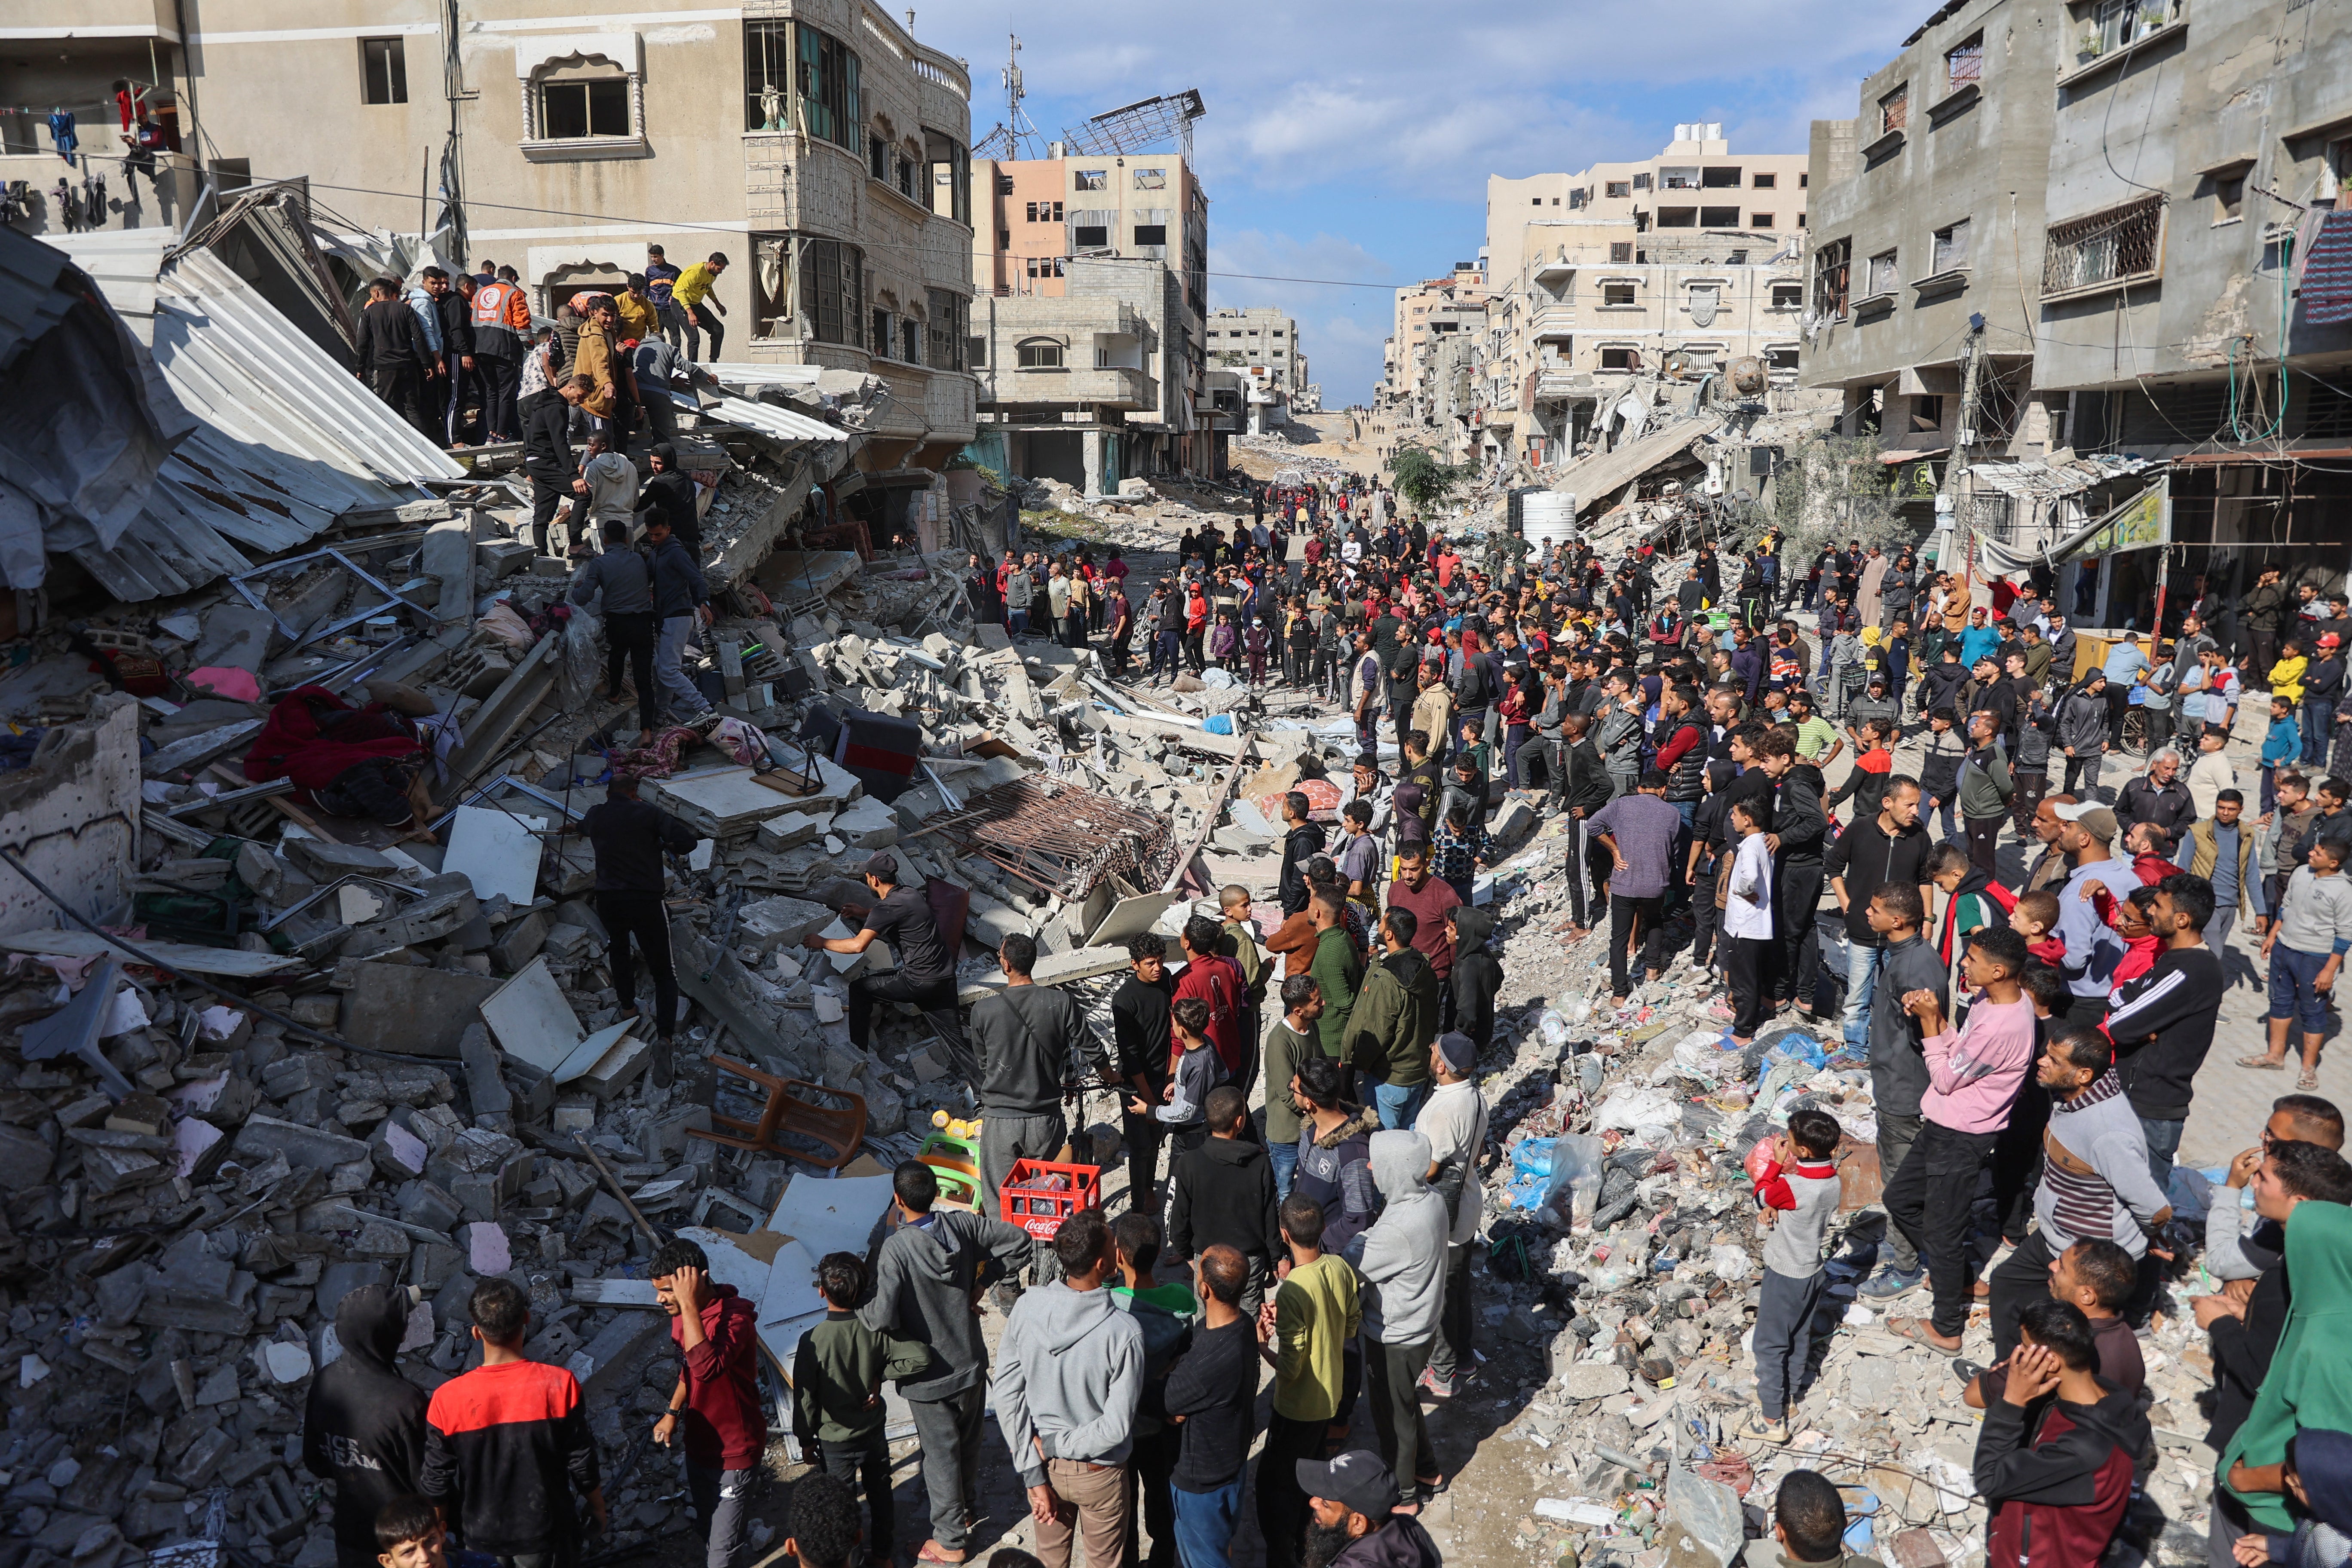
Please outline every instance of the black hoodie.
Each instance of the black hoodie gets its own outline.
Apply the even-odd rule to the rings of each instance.
[[[1211,1136],[1182,1155],[1177,1163],[1171,1185],[1166,1246],[1171,1258],[1190,1258],[1211,1245],[1229,1244],[1261,1265],[1269,1264],[1281,1247],[1276,1188],[1270,1161],[1263,1145],[1243,1139]]]
[[[1494,1002],[1502,980],[1501,965],[1487,945],[1494,927],[1494,917],[1490,910],[1465,905],[1452,911],[1455,934],[1454,963],[1448,980],[1454,1000],[1455,1026],[1476,1042],[1482,1053],[1492,1041],[1495,1020]]]
[[[410,1311],[410,1293],[404,1288],[373,1284],[354,1289],[344,1297],[336,1313],[336,1332],[342,1354],[316,1375],[306,1403],[303,1441],[304,1467],[316,1476],[335,1482],[334,1532],[340,1546],[376,1556],[374,1520],[386,1502],[420,1492],[425,1453],[427,1394],[399,1373],[394,1363]]]

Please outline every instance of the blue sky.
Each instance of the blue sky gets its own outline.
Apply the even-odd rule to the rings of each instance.
[[[1450,9],[1379,0],[1343,5],[1193,0],[1178,6],[1131,0],[962,0],[916,15],[919,38],[971,62],[975,141],[1004,116],[1000,69],[1009,31],[1021,34],[1029,117],[1049,139],[1093,113],[1154,94],[1197,87],[1208,109],[1196,129],[1195,156],[1209,195],[1213,304],[1289,310],[1328,406],[1367,400],[1379,374],[1392,300],[1385,288],[1339,288],[1258,280],[1267,275],[1390,285],[1436,275],[1475,256],[1483,236],[1485,181],[1651,154],[1681,121],[1723,121],[1735,151],[1803,152],[1811,119],[1853,115],[1859,79],[1888,58],[1932,9],[1923,3],[1882,8],[1822,0],[1666,0],[1608,5],[1501,0]]]

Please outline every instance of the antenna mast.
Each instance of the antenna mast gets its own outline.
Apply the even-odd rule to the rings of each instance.
[[[1016,35],[1009,35],[1008,62],[1000,74],[1007,97],[1007,117],[985,137],[981,139],[972,149],[974,158],[1020,159],[1029,154],[1029,143],[1039,138],[1035,127],[1024,118],[1021,107],[1026,94],[1018,58],[1023,46]]]

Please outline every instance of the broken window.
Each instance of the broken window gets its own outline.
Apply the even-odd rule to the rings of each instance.
[[[1076,174],[1076,189],[1081,192],[1108,190],[1108,172],[1101,169],[1079,170]]]
[[[974,370],[984,368],[988,363],[988,339],[980,335],[970,335],[967,340],[967,366]]]
[[[1037,221],[1039,203],[1032,201],[1025,204],[1024,210],[1024,220],[1030,222]]]
[[[1701,171],[1694,166],[1675,168],[1662,168],[1659,172],[1659,188],[1663,190],[1696,190],[1700,188]]]
[[[1018,367],[1024,369],[1065,369],[1066,345],[1056,340],[1043,338],[1033,338],[1023,341],[1017,347]]]
[[[758,339],[785,337],[793,311],[792,261],[793,238],[784,235],[752,235],[753,260],[753,336]]]
[[[1633,306],[1638,303],[1636,294],[1638,285],[1633,282],[1610,282],[1602,285],[1602,306]]]
[[[1164,247],[1167,243],[1167,229],[1164,224],[1139,224],[1134,226],[1134,245],[1139,247]]]
[[[1089,215],[1081,214],[1072,231],[1072,243],[1075,248],[1081,250],[1109,248],[1109,243],[1107,215],[1094,222],[1086,221]]]
[[[359,40],[362,55],[364,103],[371,105],[402,104],[407,101],[404,62],[404,37],[394,37],[383,38],[362,38]]]
[[[1160,190],[1166,187],[1166,170],[1160,168],[1139,168],[1134,173],[1134,188],[1138,190]]]
[[[2175,20],[2178,0],[2101,0],[2095,23],[2097,46],[2094,53],[2104,54],[2138,41]]]
[[[1939,395],[1916,395],[1911,399],[1912,429],[1916,432],[1937,432],[1943,427],[1943,397]]]
[[[1983,68],[1984,48],[1982,33],[1979,32],[1949,50],[1945,57],[1948,88],[1953,89],[1979,81]]]
[[[1710,228],[1736,228],[1739,226],[1739,208],[1736,206],[1724,207],[1702,207],[1699,213],[1699,226]]]
[[[742,23],[745,68],[745,108],[744,129],[747,132],[783,131],[788,128],[789,95],[793,58],[789,21],[782,19],[748,19]]]
[[[1769,212],[1758,212],[1751,215],[1749,227],[1756,230],[1769,231],[1772,229],[1775,224],[1777,215]]]
[[[2042,289],[2045,295],[2155,275],[2160,260],[2164,196],[2156,195],[2077,219],[2048,226]]]
[[[1633,245],[1630,242],[1611,242],[1610,247],[1610,262],[1618,265],[1628,265],[1633,262]]]
[[[1934,231],[1931,275],[1940,275],[1968,265],[1970,247],[1970,222],[1963,219],[1948,226]]]
[[[957,138],[935,130],[924,128],[925,157],[932,174],[931,211],[961,225],[971,226],[970,152]]]
[[[1814,254],[1813,302],[1815,312],[1823,320],[1842,320],[1847,315],[1851,266],[1851,237],[1830,242],[1820,247]]]
[[[631,133],[628,86],[625,77],[615,74],[586,79],[550,80],[540,83],[539,138],[545,140],[564,140],[594,137],[625,137]]]
[[[1637,350],[1630,347],[1604,347],[1600,350],[1600,369],[1606,371],[1633,371],[1639,369],[1639,354]]]
[[[921,364],[922,324],[909,318],[899,321],[900,358],[910,363]]]
[[[970,321],[970,300],[964,295],[951,290],[934,289],[927,289],[928,319],[928,351],[925,363],[937,369],[963,370],[972,362],[963,357],[968,352]]]
[[[869,352],[878,357],[890,357],[893,346],[893,338],[891,316],[887,309],[877,307],[871,311],[871,331],[868,342]]]
[[[879,136],[868,136],[868,176],[878,181],[887,181],[889,152],[887,143]],[[1034,202],[1031,205],[1034,214]]]
[[[1636,174],[1632,179],[1633,189],[1639,191],[1652,189],[1652,177],[1647,172]]]
[[[1629,181],[1607,181],[1605,184],[1605,193],[1608,197],[1621,199],[1631,197],[1633,184]]]
[[[1764,357],[1768,370],[1793,372],[1799,368],[1799,347],[1791,346],[1767,348]]]
[[[1802,309],[1802,284],[1796,282],[1776,282],[1770,286],[1770,308],[1776,310],[1792,310]]]
[[[1881,134],[1902,131],[1907,124],[1907,82],[1878,100],[1881,122]]]
[[[2242,171],[2234,174],[2215,176],[2213,183],[2215,202],[2213,222],[2218,224],[2239,220],[2242,217],[2245,180],[2245,173]]]
[[[798,62],[796,105],[804,132],[855,151],[861,123],[858,57],[841,41],[804,23],[795,23]]]
[[[1769,173],[1759,173],[1753,176],[1752,188],[1759,189],[1769,189],[1776,188],[1777,175]]]
[[[996,177],[996,191],[999,195],[1010,195],[1015,192],[1015,182],[1012,176],[999,174]]]
[[[1699,208],[1685,206],[1681,207],[1660,207],[1657,216],[1657,224],[1660,228],[1697,226]]]
[[[1898,288],[1897,250],[1890,249],[1870,257],[1867,295],[1874,296],[1890,294]]]
[[[831,239],[807,238],[801,240],[800,296],[805,334],[819,342],[856,346],[863,307],[863,254],[860,247]]]
[[[1702,187],[1708,189],[1737,189],[1741,187],[1742,170],[1737,166],[1724,167],[1709,167],[1704,170],[1702,177]]]

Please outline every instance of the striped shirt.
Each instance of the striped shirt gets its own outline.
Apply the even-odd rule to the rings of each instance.
[[[2056,1222],[2069,1237],[2104,1238],[2113,1235],[2117,1200],[2114,1189],[2095,1170],[2078,1174],[2065,1169],[2055,1161],[2045,1161],[2043,1177],[2054,1201]],[[2111,1068],[2075,1098],[2052,1104],[2052,1134],[2063,1142],[2065,1137],[2058,1120],[2124,1093],[2120,1076]]]

